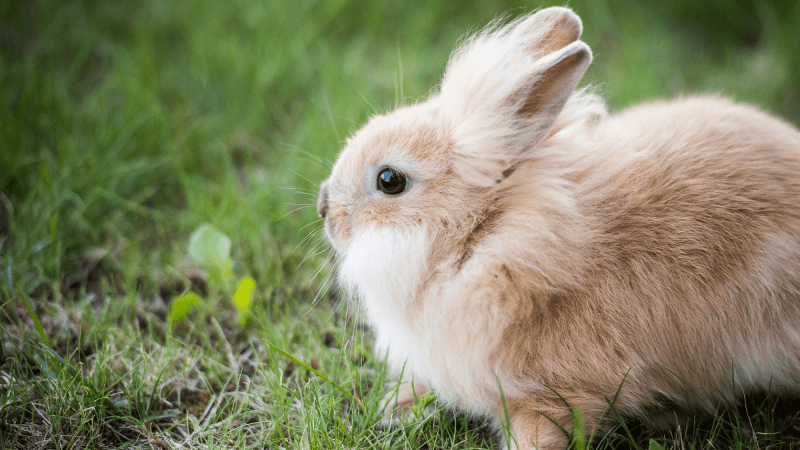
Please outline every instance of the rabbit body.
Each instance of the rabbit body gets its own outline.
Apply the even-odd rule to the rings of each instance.
[[[318,209],[339,259],[339,281],[362,305],[376,332],[378,354],[388,354],[389,365],[470,412],[492,416],[500,423],[506,412],[518,447],[559,448],[568,443],[559,426],[570,432],[575,407],[583,411],[589,433],[601,420],[611,398],[620,413],[645,416],[664,399],[690,409],[734,400],[749,391],[796,392],[800,386],[800,131],[756,109],[711,96],[645,104],[609,117],[599,99],[575,88],[592,55],[580,40],[581,21],[566,8],[549,8],[505,26],[493,28],[468,40],[452,57],[439,93],[423,102],[374,118],[351,138],[320,193]],[[403,174],[408,185],[400,194],[385,194],[376,178],[386,167]]]

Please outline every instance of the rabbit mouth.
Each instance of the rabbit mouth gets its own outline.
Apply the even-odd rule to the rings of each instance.
[[[334,221],[326,219],[323,228],[325,236],[335,251],[340,257],[344,255],[344,246],[340,242],[335,235],[335,226],[333,223]]]
[[[324,224],[323,228],[325,236],[332,246],[336,253],[342,256],[346,251],[352,236],[350,222],[346,213],[342,212],[339,208],[331,208],[324,217]]]

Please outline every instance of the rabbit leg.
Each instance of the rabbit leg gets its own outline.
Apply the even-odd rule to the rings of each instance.
[[[566,406],[563,399],[544,396],[534,399],[512,400],[508,401],[508,418],[510,422],[513,441],[507,443],[509,448],[522,450],[536,449],[540,450],[565,449],[569,443],[568,434],[572,434],[575,421],[573,410]],[[577,408],[582,412],[584,425],[582,432],[591,432],[599,418],[597,412],[603,409],[589,401],[581,405],[577,402],[572,402],[573,406]]]
[[[555,424],[541,413],[532,411],[524,411],[509,417],[511,423],[512,441],[507,443],[509,450],[544,450],[565,449],[568,444],[568,439],[564,432]]]

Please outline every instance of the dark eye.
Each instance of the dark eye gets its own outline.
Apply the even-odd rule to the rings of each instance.
[[[396,195],[402,193],[408,185],[408,181],[405,175],[395,169],[389,168],[384,168],[379,171],[377,179],[377,188],[382,192],[389,195]]]

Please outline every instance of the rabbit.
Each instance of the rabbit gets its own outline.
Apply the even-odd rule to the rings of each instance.
[[[588,434],[607,424],[610,401],[621,415],[646,418],[665,401],[691,411],[740,400],[744,393],[769,389],[774,393],[795,393],[800,385],[800,131],[755,108],[710,95],[643,104],[611,115],[597,94],[576,87],[593,58],[589,46],[580,40],[582,22],[571,9],[553,6],[504,24],[495,23],[466,39],[450,57],[439,90],[425,100],[372,118],[349,139],[320,190],[316,207],[336,256],[338,284],[361,306],[375,333],[377,355],[386,356],[390,370],[411,374],[416,383],[469,414],[483,415],[511,433],[511,448],[564,449],[577,411],[581,411]]]

